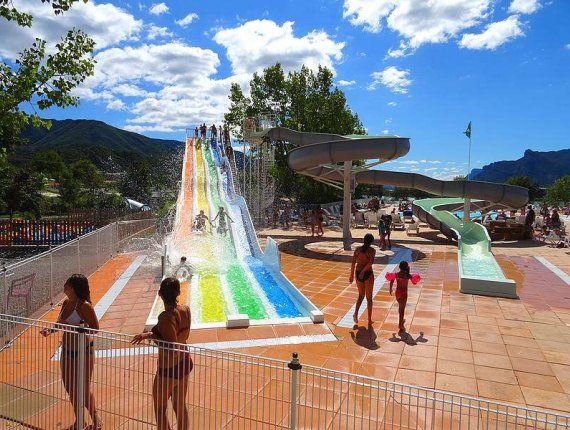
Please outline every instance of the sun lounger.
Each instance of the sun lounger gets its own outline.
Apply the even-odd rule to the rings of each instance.
[[[551,231],[548,235],[544,236],[544,242],[545,242],[550,245],[555,246],[561,241],[561,237],[553,231]]]
[[[416,234],[416,236],[419,232],[419,223],[415,222],[413,223],[411,223],[406,226],[406,232],[408,236],[412,234]]]
[[[390,215],[392,215],[392,228],[395,229],[400,228],[405,229],[405,225],[401,218],[400,219],[400,215],[396,213]]]
[[[366,229],[371,227],[376,228],[378,221],[378,216],[376,212],[367,212],[365,213],[364,214],[365,221],[365,225]]]
[[[352,226],[355,227],[362,226],[360,227],[365,227],[366,221],[365,223],[364,213],[360,212],[356,212],[353,217],[353,221]]]

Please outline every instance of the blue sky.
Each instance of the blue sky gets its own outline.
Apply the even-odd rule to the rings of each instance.
[[[227,92],[231,81],[247,85],[252,73],[280,60],[287,69],[324,64],[334,69],[336,81],[346,93],[350,107],[359,114],[369,134],[395,134],[411,137],[412,148],[407,158],[386,167],[408,169],[444,179],[466,171],[467,140],[462,133],[470,119],[473,123],[472,167],[498,160],[521,158],[525,149],[554,150],[570,147],[567,128],[570,123],[570,0],[433,0],[429,3],[417,0],[261,1],[95,1],[78,5],[62,17],[53,17],[48,7],[38,2],[15,0],[15,4],[31,11],[35,25],[27,32],[9,24],[0,26],[0,57],[10,59],[36,35],[54,41],[73,25],[86,30],[96,41],[97,73],[76,92],[83,98],[80,108],[48,111],[46,116],[57,118],[90,118],[155,137],[182,139],[185,127],[201,121],[219,122],[227,106]]]

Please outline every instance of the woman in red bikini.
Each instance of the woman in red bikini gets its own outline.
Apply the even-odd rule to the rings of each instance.
[[[374,281],[374,276],[372,268],[374,261],[376,251],[371,246],[374,241],[374,236],[371,234],[366,234],[363,241],[363,245],[355,250],[352,260],[351,270],[349,280],[351,284],[354,280],[356,274],[356,282],[359,293],[353,318],[355,324],[358,323],[359,310],[365,296],[367,301],[368,321],[369,326],[373,324],[372,317],[372,307],[373,303],[372,296]]]
[[[396,288],[395,296],[399,306],[399,330],[401,331],[405,330],[404,325],[405,321],[404,316],[405,308],[407,303],[408,291],[408,283],[411,278],[409,265],[406,261],[402,261],[399,265],[400,271],[396,274],[395,279],[390,280],[390,295],[392,295],[394,282],[396,282],[397,287]]]
[[[189,375],[193,367],[193,363],[188,352],[184,352],[184,347],[173,345],[168,345],[167,342],[186,343],[189,336],[191,321],[191,315],[190,308],[186,305],[178,305],[177,299],[180,294],[180,282],[176,279],[171,277],[163,279],[158,293],[164,303],[165,310],[158,316],[158,322],[150,332],[141,333],[133,338],[132,343],[137,344],[144,340],[151,339],[159,346],[157,371],[153,385],[153,398],[158,430],[170,430],[166,411],[168,399],[172,397],[172,404],[177,420],[177,430],[188,430],[189,426],[188,412],[186,402]]]

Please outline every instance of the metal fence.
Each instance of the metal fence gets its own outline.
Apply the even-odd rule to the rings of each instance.
[[[509,405],[331,370],[302,365],[295,359],[289,362],[178,344],[160,344],[167,368],[180,364],[180,356],[189,353],[194,365],[184,389],[184,378],[156,377],[158,349],[154,344],[132,345],[130,336],[100,331],[93,334],[79,333],[79,328],[0,314],[0,332],[4,333],[0,358],[0,428],[65,429],[76,421],[85,424],[76,428],[94,428],[92,414],[102,421],[105,429],[140,429],[157,427],[153,404],[167,389],[172,391],[179,419],[184,420],[184,408],[188,414],[187,424],[177,428],[208,429],[434,429],[567,429],[570,424],[570,416]],[[171,405],[164,412],[172,425],[176,421],[176,414]],[[44,338],[39,331],[56,329],[56,333]],[[92,372],[91,378],[79,377]]]
[[[110,259],[131,239],[137,235],[144,234],[155,227],[155,219],[145,219],[141,220],[115,222],[50,250],[10,266],[3,267],[0,273],[0,312],[27,317],[45,312],[56,302],[56,298],[62,294],[62,287],[66,279],[73,273],[81,273],[88,277]]]

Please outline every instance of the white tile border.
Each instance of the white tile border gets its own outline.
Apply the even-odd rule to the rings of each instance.
[[[385,274],[394,271],[401,261],[411,261],[412,251],[410,248],[405,248],[393,247],[398,250],[393,254],[385,268],[376,276],[373,289],[373,298],[380,291],[385,282]],[[353,316],[355,311],[356,302],[343,317],[337,325],[338,327],[349,328],[354,326]],[[366,309],[366,302],[363,300],[363,306],[361,306],[361,311],[359,318],[363,315]]]
[[[539,256],[535,256],[536,259],[542,264],[550,270],[563,281],[568,285],[570,285],[570,275],[567,274],[556,266],[550,262],[544,257]]]
[[[146,259],[147,255],[141,255],[135,258],[135,259],[113,284],[109,290],[105,294],[97,303],[94,308],[97,318],[100,320],[105,314],[129,281],[136,271]]]
[[[311,343],[333,342],[339,340],[331,333],[326,334],[314,335],[291,336],[276,338],[245,340],[188,344],[190,346],[215,350],[224,350],[238,348],[244,348],[274,346],[283,345],[293,345]],[[151,345],[139,347],[95,350],[95,358],[103,359],[155,354],[158,352],[158,348]],[[61,353],[60,348],[51,360],[59,361]]]

